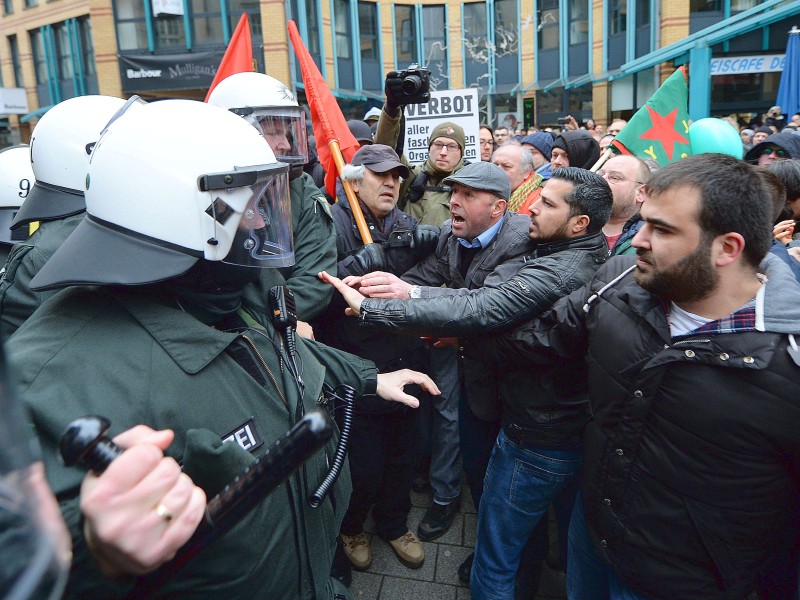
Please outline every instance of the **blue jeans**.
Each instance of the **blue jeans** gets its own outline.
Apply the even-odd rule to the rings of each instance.
[[[646,600],[646,598],[629,589],[617,576],[611,567],[603,562],[596,552],[586,524],[581,494],[577,495],[569,529],[567,581],[567,600]]]
[[[484,482],[484,493],[480,503],[474,560],[470,587],[473,600],[514,599],[515,578],[523,548],[553,499],[566,483],[578,476],[583,454],[577,450],[555,450],[530,446],[520,446],[508,439],[501,429],[494,446]]]

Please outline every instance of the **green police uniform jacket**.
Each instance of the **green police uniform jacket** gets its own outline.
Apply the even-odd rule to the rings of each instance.
[[[298,419],[300,398],[297,384],[287,369],[277,332],[260,312],[247,311],[265,326],[235,333],[215,330],[173,305],[167,306],[135,291],[80,288],[70,288],[47,300],[7,343],[15,380],[40,441],[49,481],[73,536],[74,556],[66,598],[115,598],[132,589],[133,579],[110,581],[101,575],[83,540],[78,494],[83,474],[79,469],[64,467],[57,458],[59,438],[66,425],[75,418],[90,414],[106,415],[112,422],[112,436],[139,423],[174,430],[175,440],[168,451],[209,495],[217,492]],[[322,481],[335,449],[335,438],[228,533],[188,564],[158,592],[157,597],[188,598],[332,599],[334,594],[330,571],[336,537],[351,491],[349,473],[346,468],[320,509],[310,509],[306,499]],[[297,359],[304,383],[303,408],[315,408],[324,383],[352,385],[358,395],[375,391],[376,373],[373,363],[317,343],[297,339]],[[263,376],[261,384],[229,354],[233,350],[245,351]],[[229,437],[237,438],[240,444],[218,442]]]
[[[441,227],[445,221],[451,218],[450,207],[451,191],[438,190],[426,190],[418,200],[413,202],[408,200],[410,189],[412,184],[420,173],[425,172],[428,176],[426,183],[426,187],[446,187],[442,185],[443,179],[459,170],[464,164],[462,159],[451,172],[446,173],[433,169],[428,161],[419,166],[412,166],[403,155],[400,160],[411,170],[410,176],[402,182],[397,207],[413,217],[421,224],[427,224]],[[375,143],[382,144],[395,148],[400,134],[401,116],[394,118],[384,111],[382,111],[375,137]]]
[[[304,321],[309,321],[321,314],[331,301],[333,288],[320,280],[316,275],[321,271],[335,273],[337,264],[336,235],[327,200],[308,174],[303,172],[299,177],[292,179],[290,183],[292,218],[292,227],[294,238],[295,265],[278,270],[285,278],[287,287],[294,293],[298,318]],[[270,270],[263,270],[268,275]]]
[[[37,230],[26,240],[15,245],[10,254],[0,279],[0,339],[7,340],[25,320],[48,298],[57,293],[53,291],[33,291],[29,286],[31,280],[77,226],[84,217],[85,211],[62,219],[41,222]]]

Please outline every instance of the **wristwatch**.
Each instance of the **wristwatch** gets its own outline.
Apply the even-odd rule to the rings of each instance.
[[[421,289],[420,287],[415,285],[410,288],[408,292],[408,295],[410,299],[420,299],[421,297]]]

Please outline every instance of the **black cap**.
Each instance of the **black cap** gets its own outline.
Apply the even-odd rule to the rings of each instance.
[[[409,177],[410,171],[407,166],[402,163],[396,153],[391,147],[381,144],[373,144],[364,146],[357,151],[353,157],[351,164],[357,166],[364,166],[377,173],[384,173],[388,171],[397,170],[404,179]]]

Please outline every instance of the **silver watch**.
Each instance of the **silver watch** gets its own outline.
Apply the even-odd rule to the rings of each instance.
[[[410,288],[408,292],[408,295],[410,299],[417,299],[421,298],[421,289],[420,287],[415,285]]]

